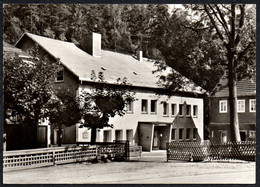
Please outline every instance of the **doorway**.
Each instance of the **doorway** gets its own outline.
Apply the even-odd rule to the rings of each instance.
[[[155,125],[154,128],[153,145],[152,147],[154,151],[155,150],[165,150],[166,148],[166,142],[170,141],[169,140],[170,134],[170,125]]]
[[[37,145],[38,143],[37,147],[39,148],[43,148],[47,147],[47,126],[38,126],[37,131],[38,131],[37,134]]]

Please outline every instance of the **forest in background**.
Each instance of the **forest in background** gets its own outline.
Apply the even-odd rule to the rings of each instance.
[[[212,31],[214,29],[210,23],[202,19],[203,15],[200,9],[193,8],[189,5],[183,6],[183,8],[174,8],[170,10],[168,5],[164,4],[5,4],[3,11],[3,35],[4,41],[14,45],[24,32],[28,32],[39,35],[74,43],[84,50],[85,37],[92,32],[99,32],[102,36],[102,48],[108,50],[129,54],[135,54],[137,50],[142,50],[145,57],[154,59],[164,62],[208,91],[212,92],[225,73],[225,64],[227,60],[224,56],[221,42],[217,37],[217,33]],[[162,77],[170,88],[177,86],[170,80],[178,78],[174,74],[167,77]],[[246,18],[255,19],[254,11],[249,10]],[[159,65],[159,69],[165,68],[165,63]]]

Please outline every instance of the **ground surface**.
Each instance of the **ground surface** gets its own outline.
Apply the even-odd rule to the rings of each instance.
[[[130,183],[137,184],[145,184],[160,183],[164,184],[183,183],[204,183],[211,184],[222,183],[251,184],[255,183],[255,162],[208,162],[188,162],[174,161],[166,162],[165,153],[161,152],[157,153],[143,153],[141,158],[135,158],[128,162],[116,162],[93,164],[89,163],[71,164],[62,165],[40,168],[6,172],[3,173],[3,183],[8,184],[58,184],[80,184],[84,183],[93,184],[103,183],[110,184]]]

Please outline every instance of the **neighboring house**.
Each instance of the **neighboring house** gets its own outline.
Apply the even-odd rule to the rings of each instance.
[[[191,83],[184,86],[186,87],[172,96],[155,94],[160,90],[164,90],[162,86],[158,84],[158,75],[161,73],[153,73],[157,68],[152,60],[142,58],[142,52],[139,52],[136,57],[106,50],[101,50],[101,34],[94,33],[90,36],[88,53],[82,50],[72,43],[57,40],[28,33],[25,33],[16,44],[17,47],[25,51],[29,50],[36,44],[41,48],[41,54],[47,54],[51,60],[58,61],[63,67],[63,71],[58,74],[55,81],[57,87],[62,87],[73,90],[77,96],[83,91],[91,89],[94,81],[91,76],[95,71],[96,75],[102,71],[107,84],[115,85],[118,78],[127,78],[127,83],[131,84],[130,88],[135,94],[136,100],[128,104],[127,108],[127,112],[123,117],[117,116],[110,119],[109,123],[113,124],[115,128],[105,128],[97,130],[97,142],[111,142],[115,140],[129,140],[131,145],[141,145],[143,150],[150,151],[153,149],[165,149],[165,142],[170,141],[203,141],[204,122],[203,121],[203,89],[195,86]],[[63,129],[63,143],[85,142],[90,141],[90,130],[87,128],[80,128],[76,125],[71,127]],[[52,144],[57,144],[57,130],[53,129],[51,134]]]
[[[255,140],[256,132],[256,76],[253,76],[252,79],[245,78],[237,83],[237,106],[239,122],[241,141]],[[226,142],[231,140],[230,117],[229,99],[228,101],[229,94],[229,90],[227,86],[223,86],[219,91],[215,93],[215,95],[211,97],[210,102],[210,117],[209,115],[210,121],[209,125],[210,133],[210,137],[211,141],[218,142]]]
[[[6,149],[9,150],[22,149],[26,149],[31,148],[30,142],[34,141],[27,134],[34,133],[33,129],[28,126],[25,127],[20,125],[20,122],[21,116],[15,115],[15,111],[8,108],[7,113],[8,118],[4,119],[5,120],[4,125],[4,132],[6,136],[5,138],[6,140]],[[40,147],[45,147],[51,143],[50,138],[46,138],[46,137],[50,137],[50,126],[45,122],[40,122],[37,129],[39,135],[37,138],[37,146]],[[17,56],[22,59],[22,62],[27,63],[32,63],[31,59],[33,58],[25,52],[5,42],[3,42],[3,53],[11,57],[15,57],[15,55],[19,55]]]

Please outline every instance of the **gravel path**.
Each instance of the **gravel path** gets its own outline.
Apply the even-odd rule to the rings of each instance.
[[[107,184],[132,183],[136,184],[155,183],[170,184],[183,183],[235,183],[239,184],[246,183],[250,184],[255,183],[255,162],[228,163],[214,162],[189,162],[173,161],[167,162],[164,156],[153,156],[145,155],[140,158],[136,158],[128,162],[115,162],[94,164],[88,163],[70,164],[39,168],[16,171],[4,172],[3,175],[3,182],[6,184],[99,184]]]
[[[255,179],[255,163],[252,162],[248,163],[201,163],[179,162],[122,162],[110,162],[112,163],[92,164],[73,164],[61,165],[54,167],[48,167],[16,171],[5,172],[3,175],[3,182],[13,184],[36,184],[65,183],[70,184],[75,183],[115,183],[162,183],[241,183],[254,183]]]

